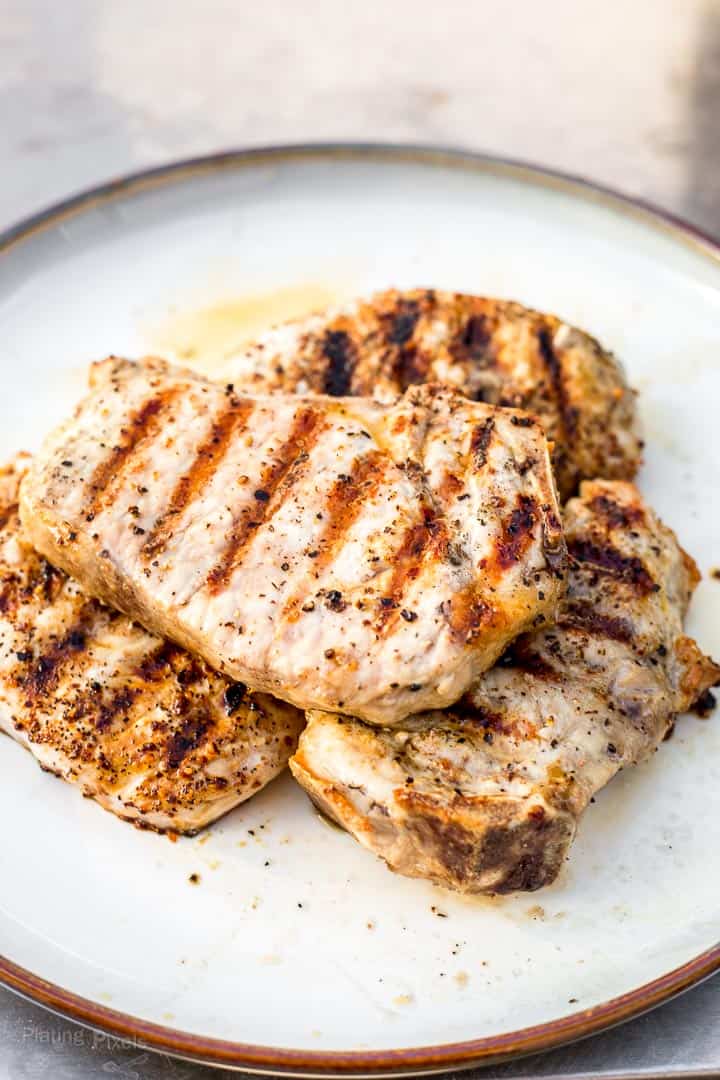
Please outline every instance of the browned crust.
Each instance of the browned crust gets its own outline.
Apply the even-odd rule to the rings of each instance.
[[[460,892],[504,894],[519,891],[535,891],[555,880],[574,835],[575,823],[573,816],[536,798],[528,800],[468,797],[456,793],[449,803],[408,787],[395,789],[391,806],[361,814],[345,793],[343,786],[315,773],[300,747],[289,763],[294,776],[319,808],[385,861],[391,870],[413,877],[423,877]]]

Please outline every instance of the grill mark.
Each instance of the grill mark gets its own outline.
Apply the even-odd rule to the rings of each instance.
[[[119,485],[122,473],[131,459],[136,449],[143,440],[153,438],[161,429],[167,411],[180,393],[180,387],[173,387],[146,400],[140,408],[134,412],[127,423],[121,430],[121,441],[110,450],[95,468],[88,484],[89,497],[84,508],[84,513],[96,513],[102,504]]]
[[[552,664],[532,647],[532,635],[521,635],[505,652],[499,662],[499,666],[510,667],[539,679],[547,681],[558,680],[559,674]]]
[[[399,392],[404,392],[412,385],[418,385],[426,381],[430,364],[430,358],[413,343],[409,342],[401,347],[392,363],[392,374],[398,386]]]
[[[492,440],[493,434],[495,427],[495,418],[489,417],[479,425],[474,428],[471,438],[471,450],[474,467],[477,471],[483,468],[487,461],[489,447]]]
[[[180,647],[171,642],[166,640],[142,659],[135,667],[134,676],[145,683],[153,683],[161,681],[173,668],[174,662],[188,655]]]
[[[215,475],[227,453],[233,440],[247,427],[247,421],[254,408],[254,403],[247,399],[240,401],[234,400],[214,421],[209,435],[201,445],[190,468],[177,482],[164,512],[158,517],[141,551],[141,557],[147,560],[156,556],[164,550],[172,537],[173,518],[177,518]]]
[[[473,699],[472,692],[464,694],[453,710],[453,714],[457,710],[458,719],[465,729],[469,725],[478,727],[482,730],[484,742],[491,745],[495,736],[503,736],[518,739],[536,738],[537,734],[537,727],[532,722],[513,714],[512,710],[499,712],[476,703]]]
[[[319,553],[314,561],[314,570],[319,573],[330,563],[345,537],[360,514],[372,488],[374,480],[379,479],[384,469],[384,456],[378,451],[372,451],[356,462],[354,469],[350,475],[339,478],[333,485],[329,493],[323,510],[325,525],[317,543]]]
[[[48,694],[57,687],[63,667],[74,658],[85,652],[87,632],[97,614],[97,606],[90,600],[80,608],[73,623],[60,639],[52,643],[33,663],[29,671],[22,680],[23,689],[30,699]]]
[[[380,635],[387,632],[397,619],[402,605],[401,601],[410,584],[419,576],[424,561],[431,552],[438,552],[447,546],[447,534],[443,523],[437,520],[430,508],[426,507],[423,512],[423,521],[415,523],[406,530],[397,551],[392,555],[393,567],[388,588],[381,600],[381,608],[376,624],[376,632]]]
[[[635,505],[625,506],[621,505],[605,495],[596,495],[588,506],[594,513],[604,518],[609,528],[630,528],[631,526],[644,524],[645,519],[644,511],[641,506]]]
[[[460,720],[501,732],[503,729],[502,714],[475,703],[471,693],[465,693],[453,709],[453,713],[458,712]]]
[[[98,732],[104,732],[109,728],[120,713],[130,709],[135,699],[137,692],[129,687],[122,687],[107,701],[100,704],[95,726]]]
[[[448,345],[448,351],[455,362],[462,364],[471,364],[479,368],[487,368],[493,366],[495,361],[492,326],[488,317],[484,313],[471,314],[450,341]]]
[[[581,605],[569,604],[565,609],[558,620],[558,625],[565,627],[572,627],[584,630],[594,635],[602,636],[624,643],[630,643],[634,637],[632,624],[625,618],[605,615],[595,610],[589,605]]]
[[[403,346],[411,339],[420,316],[418,301],[403,299],[399,300],[395,309],[390,315],[383,317],[387,324],[386,335],[386,344],[390,346]]]
[[[168,767],[173,770],[177,769],[188,755],[198,748],[213,723],[208,713],[196,713],[187,718],[168,740],[166,745],[165,754]]]
[[[323,392],[331,396],[345,396],[351,393],[352,379],[357,359],[356,350],[352,340],[347,332],[342,330],[328,330],[324,335],[321,345],[323,355],[329,362],[324,373]]]
[[[553,345],[551,336],[547,326],[542,326],[537,333],[537,339],[540,356],[548,372],[555,394],[557,401],[565,437],[568,442],[573,442],[577,432],[578,410],[570,404],[565,384],[561,365]]]
[[[228,542],[217,565],[208,574],[205,585],[216,595],[227,583],[243,552],[259,528],[271,519],[282,503],[282,498],[302,476],[311,449],[324,427],[322,415],[308,406],[297,413],[286,441],[275,453],[273,462],[263,470],[258,490],[263,492],[263,500],[254,500],[253,505],[244,507],[233,523]]]
[[[495,542],[495,561],[500,569],[506,569],[518,562],[532,543],[534,527],[537,521],[537,504],[529,495],[519,494],[516,500],[516,505],[509,517],[503,520],[501,524],[501,534]]]
[[[586,564],[594,570],[624,581],[631,586],[639,596],[645,596],[660,590],[660,586],[654,581],[641,560],[636,556],[625,556],[610,544],[601,546],[588,540],[572,538],[568,542],[568,550],[571,557],[577,562]]]

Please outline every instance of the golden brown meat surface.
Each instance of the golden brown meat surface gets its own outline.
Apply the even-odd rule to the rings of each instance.
[[[565,525],[571,563],[568,594],[556,626],[523,636],[452,710],[411,717],[399,730],[376,729],[354,720],[313,711],[290,769],[318,806],[400,874],[426,878],[459,891],[500,893],[538,888],[554,880],[566,855],[580,817],[593,795],[620,770],[649,756],[668,734],[676,715],[691,706],[720,677],[720,670],[682,631],[683,616],[698,578],[695,566],[629,483],[596,481],[583,484],[580,496],[566,506]]]
[[[302,713],[270,697],[250,694],[241,684],[232,683],[183,650],[147,632],[121,614],[84,595],[78,586],[31,549],[18,520],[18,485],[29,461],[21,457],[16,464],[0,471],[0,728],[31,751],[42,767],[66,779],[120,817],[154,829],[193,833],[251,796],[284,769],[304,722]]]
[[[609,479],[631,479],[639,468],[642,445],[637,433],[634,392],[628,387],[620,363],[588,335],[553,316],[533,311],[513,302],[426,289],[405,291],[389,290],[330,311],[276,327],[231,358],[221,372],[242,393],[288,392],[370,396],[389,402],[412,385],[435,381],[453,386],[473,400],[522,408],[537,414],[554,445],[553,460],[559,490],[563,500],[573,493],[581,480],[602,476]]]
[[[199,655],[232,678],[306,708],[332,709],[389,725],[427,707],[443,707],[458,699],[518,633],[553,617],[564,584],[566,558],[546,440],[538,422],[525,413],[472,402],[453,391],[427,385],[415,387],[390,406],[368,400],[289,396],[246,397],[159,361],[130,362],[112,358],[95,367],[93,389],[37,457],[20,490],[22,521],[35,547],[78,580],[86,590]]]

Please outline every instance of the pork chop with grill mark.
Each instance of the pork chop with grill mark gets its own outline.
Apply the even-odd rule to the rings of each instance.
[[[370,396],[389,402],[413,384],[433,381],[453,386],[473,400],[517,407],[536,413],[554,444],[553,463],[562,499],[572,495],[583,478],[631,479],[637,470],[643,448],[636,429],[635,394],[627,385],[620,363],[588,335],[553,316],[533,311],[513,302],[425,289],[405,291],[389,290],[330,311],[275,327],[229,360],[220,373],[241,392],[262,393],[270,391]]]
[[[412,717],[397,730],[375,729],[355,720],[312,711],[290,769],[318,806],[399,873],[428,879],[461,892],[496,893],[536,889],[554,881],[574,836],[578,820],[594,794],[622,768],[643,761],[667,736],[677,714],[691,706],[720,677],[720,669],[682,632],[682,620],[698,576],[694,564],[628,482],[588,482],[566,507],[565,524],[571,563],[568,594],[554,627],[523,636],[453,709]]]
[[[416,387],[390,407],[364,399],[281,397],[249,398],[159,361],[131,362],[112,358],[95,367],[92,390],[71,419],[49,439],[21,487],[23,524],[37,550],[77,579],[86,590],[199,655],[229,676],[305,708],[332,709],[388,725],[429,707],[443,707],[455,701],[518,633],[553,617],[564,582],[566,555],[545,438],[538,421],[524,413],[471,402],[454,392],[430,386]]]
[[[84,595],[77,584],[31,549],[20,524],[17,503],[19,481],[29,465],[24,457],[0,472],[0,728],[28,749],[43,768],[67,780],[112,812],[143,827],[192,834],[256,793],[285,768],[305,720],[301,712],[266,695],[254,695],[174,645],[150,634],[121,614]]]

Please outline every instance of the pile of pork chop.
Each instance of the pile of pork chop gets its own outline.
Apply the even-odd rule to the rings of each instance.
[[[679,714],[707,695],[720,670],[683,631],[683,619],[699,575],[694,563],[630,483],[641,461],[633,395],[616,360],[583,332],[516,304],[426,290],[387,293],[272,330],[231,360],[216,382],[152,357],[136,362],[112,357],[92,367],[89,392],[32,461],[22,457],[0,474],[0,725],[51,770],[129,821],[160,830],[193,833],[252,795],[290,763],[293,774],[318,806],[397,871],[472,893],[536,889],[556,878],[585,807],[616,772],[657,750]]]

